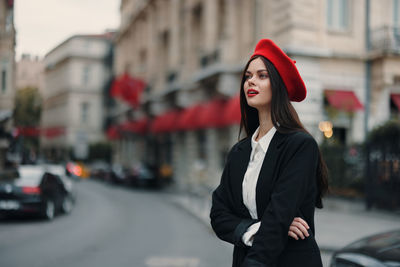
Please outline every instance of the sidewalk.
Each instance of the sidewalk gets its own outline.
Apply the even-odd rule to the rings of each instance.
[[[333,252],[358,239],[369,235],[394,229],[400,228],[400,214],[377,210],[366,211],[363,203],[361,202],[330,198],[324,198],[324,207],[322,210],[316,209],[315,219],[316,231],[316,239],[322,252]],[[172,202],[191,213],[208,226],[210,227],[209,215],[211,200],[211,196],[202,197],[188,194],[168,194]]]

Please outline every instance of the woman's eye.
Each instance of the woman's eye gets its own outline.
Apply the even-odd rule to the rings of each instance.
[[[245,75],[245,80],[247,80],[251,78],[251,76],[249,75]]]
[[[260,76],[259,77],[263,79],[268,78],[268,75],[266,74],[260,74]]]

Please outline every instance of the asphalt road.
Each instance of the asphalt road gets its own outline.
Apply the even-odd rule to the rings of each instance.
[[[51,222],[34,219],[26,219],[0,220],[0,267],[18,267],[22,266],[39,267],[62,267],[66,266],[105,267],[122,267],[126,266],[135,267],[173,267],[177,266],[194,267],[210,267],[229,266],[231,261],[231,246],[218,240],[208,228],[190,214],[172,203],[164,193],[155,191],[137,190],[113,186],[93,181],[83,181],[76,184],[77,194],[77,202],[71,214],[58,216]]]

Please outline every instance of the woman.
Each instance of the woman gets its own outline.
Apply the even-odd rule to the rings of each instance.
[[[322,208],[322,196],[327,190],[327,170],[316,142],[306,131],[300,121],[297,114],[290,101],[302,101],[306,95],[306,87],[293,61],[277,46],[270,39],[262,39],[257,45],[254,52],[244,70],[240,91],[241,119],[241,129],[245,130],[247,137],[235,145],[229,153],[220,184],[213,193],[212,206],[210,215],[212,227],[219,238],[234,244],[233,265],[245,267],[252,266],[286,266],[290,267],[299,266],[316,267],[322,266],[320,252],[314,237],[314,207]],[[308,223],[309,229],[305,232],[306,238],[302,235],[304,220]]]

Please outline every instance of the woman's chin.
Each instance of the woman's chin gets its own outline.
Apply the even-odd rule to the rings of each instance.
[[[269,106],[265,103],[261,103],[258,101],[252,99],[248,99],[247,102],[249,106],[254,108],[257,109],[263,108]]]

